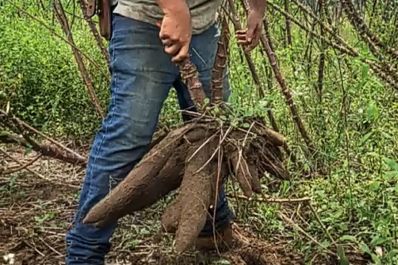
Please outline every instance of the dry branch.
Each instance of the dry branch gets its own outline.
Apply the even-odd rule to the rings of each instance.
[[[189,93],[197,108],[199,110],[203,109],[203,108],[205,104],[205,100],[206,96],[201,83],[199,79],[199,75],[196,66],[192,63],[190,59],[187,59],[179,65],[181,76],[184,81],[188,87]]]
[[[89,94],[91,101],[100,117],[104,119],[104,112],[101,106],[98,98],[96,94],[91,76],[87,70],[82,57],[79,52],[75,47],[76,47],[71,30],[70,29],[69,23],[62,6],[59,0],[55,0],[53,4],[56,16],[69,42],[72,43],[71,48],[76,62],[78,66],[79,72]]]
[[[272,68],[276,79],[279,85],[284,96],[286,102],[291,112],[292,118],[296,125],[302,137],[305,142],[311,153],[315,153],[315,147],[312,142],[297,109],[296,105],[295,105],[291,91],[288,87],[280,69],[278,65],[276,56],[272,48],[272,44],[270,35],[268,29],[267,24],[264,30],[265,30],[265,34],[262,34],[261,39],[264,48],[267,55]]]
[[[96,26],[96,25],[88,15],[86,10],[87,8],[84,2],[84,0],[79,0],[81,9],[83,14],[84,14],[85,21],[86,21],[95,40],[100,51],[102,55],[106,61],[109,67],[110,60],[110,57],[108,52],[104,45],[103,40],[100,35]]]
[[[72,184],[60,183],[48,178],[41,174],[31,169],[27,166],[23,164],[17,159],[8,154],[7,152],[0,148],[0,153],[1,153],[8,158],[12,160],[21,166],[21,169],[25,170],[31,173],[41,179],[47,182],[57,185],[66,186],[75,189],[78,187]]]
[[[220,104],[223,100],[223,94],[224,74],[224,70],[226,69],[229,51],[229,34],[228,25],[225,18],[223,16],[222,21],[222,31],[221,36],[218,42],[218,47],[212,74],[212,89],[211,102],[214,104]]]
[[[19,166],[20,167],[10,169],[3,172],[0,171],[2,175],[12,174],[22,170],[28,167],[40,159],[42,155],[40,154],[38,155],[30,161],[24,164]]]
[[[84,166],[86,163],[86,158],[71,149],[67,147],[50,137],[44,134],[31,126],[25,122],[10,114],[0,109],[0,124],[12,131],[17,135],[14,135],[6,131],[0,133],[0,142],[17,144],[27,148],[31,148],[35,151],[45,156],[51,157],[68,163]],[[32,133],[37,135],[49,141],[52,145],[40,143],[33,139],[31,136]]]
[[[376,54],[374,55],[379,55],[379,49],[387,55],[392,57],[392,59],[397,60],[398,58],[398,50],[395,49],[383,43],[380,39],[375,33],[371,31],[363,19],[357,11],[354,5],[351,0],[341,0],[342,5],[346,13],[349,20],[354,27],[362,38],[369,46],[371,50]],[[376,56],[379,57],[381,56]]]

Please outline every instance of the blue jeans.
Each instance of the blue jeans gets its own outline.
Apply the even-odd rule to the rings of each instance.
[[[110,190],[118,184],[147,152],[157,125],[160,111],[171,87],[175,87],[178,93],[178,97],[181,108],[188,108],[193,105],[185,86],[181,82],[178,67],[171,62],[171,57],[164,53],[163,48],[158,36],[159,29],[152,25],[120,16],[114,14],[112,24],[112,37],[110,42],[111,70],[111,100],[107,116],[104,120],[101,128],[96,135],[90,154],[86,174],[80,196],[80,200],[72,228],[66,234],[67,249],[66,264],[71,265],[82,264],[99,265],[104,263],[104,257],[110,249],[110,239],[117,225],[116,223],[104,228],[99,228],[81,223],[82,219],[93,206],[108,194]],[[192,37],[190,53],[192,62],[197,66],[206,94],[210,95],[211,72],[215,57],[219,31],[216,25],[201,34]],[[217,230],[229,222],[233,215],[230,210],[223,190],[221,190],[217,204],[216,223]],[[213,234],[212,222],[209,218],[201,234]],[[226,81],[225,100],[229,95],[228,82]]]

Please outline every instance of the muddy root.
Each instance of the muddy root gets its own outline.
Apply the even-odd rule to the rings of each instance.
[[[128,175],[125,179],[121,182],[102,200],[89,211],[83,222],[101,227],[114,222],[125,215],[147,208],[172,191],[180,188],[176,199],[166,209],[161,220],[163,231],[176,234],[176,252],[181,253],[190,248],[194,244],[206,221],[210,205],[214,202],[216,194],[225,177],[234,176],[246,197],[251,197],[253,193],[261,193],[261,184],[260,179],[266,171],[270,174],[282,179],[288,178],[288,173],[284,167],[282,154],[280,146],[285,144],[283,137],[263,126],[253,126],[253,131],[246,131],[242,129],[234,129],[224,137],[225,128],[219,128],[219,122],[199,122],[186,125],[169,133],[154,143],[152,149]]]
[[[183,168],[182,164],[177,162],[180,158],[171,155],[174,154],[180,155],[175,152],[181,141],[185,133],[192,129],[191,124],[178,129],[168,134],[159,144],[155,146],[141,162],[130,172],[126,178],[122,181],[103,199],[90,210],[84,219],[82,223],[92,224],[98,227],[102,227],[114,222],[125,215],[135,211],[140,210],[151,205],[166,194],[175,189],[180,185],[181,179],[179,171]]]
[[[177,230],[178,225],[181,214],[182,207],[184,202],[182,201],[181,196],[177,196],[177,198],[168,205],[165,210],[163,214],[162,213],[161,222],[162,230],[167,233],[175,233]]]
[[[253,192],[252,188],[252,184],[253,182],[250,170],[245,158],[242,155],[238,150],[235,150],[235,151],[229,154],[229,160],[232,166],[233,172],[243,192],[247,197],[251,197]]]
[[[213,181],[216,170],[214,163],[209,161],[213,148],[208,145],[201,146],[199,143],[192,146],[188,152],[185,172],[181,186],[179,198],[183,203],[176,233],[176,243],[175,248],[178,253],[182,253],[183,252],[192,246],[205,224],[209,206],[211,204],[215,189]]]

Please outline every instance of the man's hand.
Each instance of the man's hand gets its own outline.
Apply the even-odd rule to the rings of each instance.
[[[265,13],[265,9],[266,1],[264,0],[249,0],[249,8],[248,15],[247,28],[236,32],[238,41],[238,43],[245,46],[245,50],[249,52],[255,48],[258,44],[262,32],[263,22],[263,18]]]
[[[160,28],[159,36],[162,42],[165,47],[165,52],[172,56],[172,60],[175,64],[184,60],[188,57],[189,47],[191,39],[192,33],[191,18],[189,9],[187,4],[185,0],[157,0],[160,7],[164,12],[164,16],[162,20],[159,24]]]

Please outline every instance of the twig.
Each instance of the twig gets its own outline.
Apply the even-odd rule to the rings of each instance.
[[[34,246],[26,241],[27,240],[23,240],[24,243],[38,253],[40,256],[45,257],[45,255]]]
[[[270,35],[268,31],[266,18],[265,21],[265,34],[262,34],[261,39],[264,48],[267,55],[272,68],[276,79],[281,89],[283,96],[284,94],[285,101],[289,108],[292,116],[292,118],[298,129],[311,154],[314,154],[316,149],[306,129],[293,99],[292,93],[288,86],[287,86],[286,82],[278,65],[277,60],[275,53],[272,48],[272,44]]]
[[[27,163],[14,169],[11,169],[7,171],[1,173],[4,175],[11,174],[17,172],[26,168],[31,165],[35,162],[40,158],[42,157],[42,154],[37,155],[34,159],[33,159]]]
[[[0,123],[2,116],[8,120],[8,126],[11,130],[12,128],[11,124],[14,123],[20,127],[22,127],[20,132],[15,132],[23,135],[26,141],[18,137],[12,136],[10,137],[17,143],[27,147],[29,143],[36,147],[35,151],[37,151],[45,155],[49,156],[71,163],[80,164],[84,165],[87,159],[74,151],[48,136],[34,128],[25,122],[1,109],[0,110]],[[50,142],[59,148],[70,154],[69,156],[61,153],[63,152],[51,146],[40,144],[36,142],[29,137],[24,133],[23,129],[27,130],[36,134],[42,137]]]
[[[41,238],[40,236],[39,239],[39,240],[51,250],[55,253],[59,255],[59,256],[63,256],[64,255],[55,249]]]
[[[96,41],[97,45],[101,52],[109,67],[110,61],[110,57],[108,52],[105,47],[101,37],[99,33],[95,24],[90,17],[87,16],[86,7],[84,0],[80,0],[80,6],[82,11],[84,15],[84,18],[88,25],[93,36]]]
[[[227,129],[226,133],[223,136],[219,143],[219,144],[208,160],[206,161],[204,165],[195,172],[195,174],[199,172],[204,169],[207,165],[207,164],[211,162],[211,161],[217,153],[221,148],[222,147],[222,143],[224,142],[226,138],[232,130],[232,126],[231,126]],[[197,150],[194,152],[196,153],[199,151]],[[213,138],[212,136],[211,140]],[[215,133],[214,136],[216,135]],[[204,145],[203,143],[202,146]],[[193,157],[192,155],[191,158]],[[208,142],[207,140],[206,142]]]
[[[87,89],[87,91],[96,110],[100,117],[104,119],[104,112],[101,106],[98,98],[96,94],[91,76],[87,70],[80,53],[74,48],[76,45],[71,46],[74,57],[76,62],[78,66],[79,72],[82,78]],[[54,4],[54,10],[57,18],[65,35],[66,35],[69,42],[75,44],[72,33],[70,29],[69,23],[62,6],[59,0],[55,0],[53,6]]]
[[[24,169],[33,174],[41,179],[56,185],[65,186],[76,189],[78,188],[78,186],[70,184],[63,183],[59,183],[47,178],[41,174],[37,172],[26,167]],[[1,153],[10,159],[22,166],[24,166],[21,162],[7,153],[7,152],[0,148],[0,153]]]
[[[323,230],[329,238],[334,245],[337,246],[336,242],[331,235],[324,225],[315,209],[314,208],[311,203],[308,203],[309,208],[310,206],[311,211],[314,215],[317,221]]]
[[[280,218],[286,222],[293,228],[302,234],[313,242],[320,247],[326,251],[329,255],[335,256],[337,255],[333,252],[329,250],[319,242],[313,237],[309,234],[302,228],[291,219],[282,213],[280,213],[282,212],[278,213],[279,218]]]
[[[234,196],[229,196],[227,197],[235,198],[243,200],[258,202],[265,203],[299,203],[311,201],[311,198],[307,197],[299,198],[274,198],[268,197],[264,195],[263,198],[251,197],[253,198],[247,198],[246,196],[240,195],[236,195]]]

